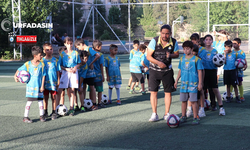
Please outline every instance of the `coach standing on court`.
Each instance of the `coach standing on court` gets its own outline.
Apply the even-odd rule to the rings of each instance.
[[[163,25],[160,30],[160,36],[153,38],[150,42],[148,46],[147,58],[150,62],[149,83],[149,91],[151,92],[150,99],[151,104],[153,112],[149,121],[152,122],[160,120],[157,114],[157,95],[159,86],[161,81],[162,81],[163,86],[165,95],[165,109],[164,120],[166,120],[169,115],[169,112],[172,99],[171,92],[175,91],[174,86],[174,79],[173,75],[174,75],[171,63],[171,59],[174,58],[178,58],[179,56],[179,48],[176,39],[172,38],[171,36],[172,32],[171,31],[171,27],[168,25]]]

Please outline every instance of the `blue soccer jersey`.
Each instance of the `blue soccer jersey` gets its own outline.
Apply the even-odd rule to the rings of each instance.
[[[142,52],[138,51],[134,51],[130,52],[134,54],[133,55],[132,59],[130,59],[130,72],[135,73],[142,73],[141,71],[141,67],[142,65],[141,63],[144,59],[144,54]]]
[[[198,75],[198,70],[202,70],[204,69],[202,64],[201,59],[196,56],[194,56],[191,58],[187,58],[184,56],[183,55],[180,59],[178,68],[181,70],[181,83],[180,92],[183,93],[197,93],[198,91],[198,84],[199,80]]]
[[[74,50],[70,53],[65,53],[64,51],[60,54],[59,59],[59,64],[64,67],[67,68],[72,68],[76,66],[77,64],[81,63],[81,60],[79,55],[77,51]]]
[[[233,50],[234,51],[237,53],[238,58],[237,59],[239,58],[244,60],[246,57],[246,56],[243,50],[237,50],[239,51]],[[241,69],[237,69],[238,73],[238,77],[243,77],[244,75],[243,70]]]
[[[223,68],[225,70],[232,70],[236,69],[235,62],[237,58],[237,53],[234,51],[231,52],[226,54],[226,62]]]
[[[216,69],[218,68],[214,65],[213,60],[214,55],[218,54],[217,53],[217,50],[216,49],[210,50],[212,51],[207,50],[203,47],[201,47],[199,51],[199,54],[198,54],[202,61],[202,63],[204,67],[204,69],[210,69],[208,70]]]
[[[24,70],[30,73],[30,79],[28,83],[26,85],[26,97],[35,98],[43,98],[43,92],[40,92],[40,89],[42,85],[42,80],[43,76],[46,76],[45,66],[43,62],[41,62],[37,65],[33,65],[31,61],[29,61],[25,63],[19,68],[18,67],[18,71],[20,71]]]
[[[145,65],[149,68],[149,65],[150,63],[147,58],[147,53],[145,53],[144,56],[144,61],[143,61]],[[145,71],[145,74],[149,74],[149,69],[146,73]]]
[[[104,58],[103,54],[98,52],[100,54],[100,58],[95,62],[94,63],[94,68],[96,75],[94,82],[98,82],[102,81],[102,77],[101,66],[100,65],[104,66]]]
[[[81,77],[85,79],[86,78],[87,70],[88,72],[88,67],[87,63],[83,65],[81,65],[79,66],[78,71],[79,78]],[[79,80],[79,81],[80,81],[81,80]]]
[[[212,47],[217,50],[218,53],[223,54],[224,54],[225,47],[224,46],[224,42],[222,41],[213,41],[213,43]]]
[[[89,65],[95,58],[95,54],[98,53],[91,48],[89,47],[85,50],[88,51],[89,55],[87,62],[88,67]],[[93,68],[92,70],[89,66],[88,68],[86,76],[86,78],[95,78],[96,76],[95,69]]]
[[[59,60],[54,57],[50,58],[52,59],[47,59],[43,58],[41,61],[45,64],[46,71],[45,84],[45,89],[52,91],[57,91],[56,87],[58,83],[58,79],[57,72],[61,70],[61,69],[58,61]]]
[[[111,85],[117,85],[122,84],[121,76],[120,67],[120,63],[119,58],[115,56],[115,58],[110,57],[112,56],[107,56],[105,59],[105,67],[109,68],[108,69],[109,79],[108,85],[110,86]]]

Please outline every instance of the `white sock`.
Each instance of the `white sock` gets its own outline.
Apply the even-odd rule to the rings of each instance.
[[[38,101],[39,109],[40,116],[44,115],[44,111],[43,100],[40,100]]]
[[[32,104],[32,101],[27,101],[24,114],[24,117],[28,117],[29,112],[31,104]]]
[[[156,115],[156,113],[152,113],[152,115]]]
[[[117,100],[120,100],[120,88],[116,88]]]
[[[190,106],[188,106],[187,109],[192,111],[192,107]]]
[[[108,92],[109,94],[109,100],[112,100],[112,89],[109,88]]]
[[[204,107],[200,107],[201,110],[204,111]]]

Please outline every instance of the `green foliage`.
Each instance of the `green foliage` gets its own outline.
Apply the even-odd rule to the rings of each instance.
[[[108,17],[109,23],[114,24],[119,24],[120,22],[120,18],[121,12],[118,7],[114,6],[112,6],[109,10],[109,16]]]

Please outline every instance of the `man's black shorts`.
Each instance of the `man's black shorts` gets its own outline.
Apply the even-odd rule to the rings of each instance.
[[[162,80],[162,82],[164,90],[164,92],[170,93],[171,92],[175,91],[176,89],[174,87],[174,76],[173,78],[174,73],[172,69],[167,71],[162,72],[160,71],[156,71],[151,69],[150,71],[149,69],[149,75],[150,73],[149,80],[149,91],[156,91],[154,92],[158,91],[159,86]]]

